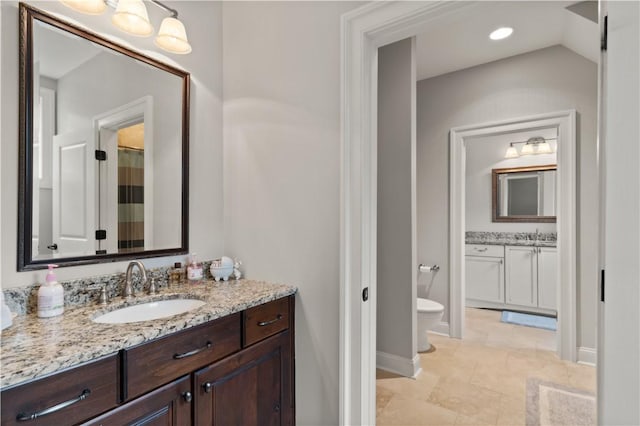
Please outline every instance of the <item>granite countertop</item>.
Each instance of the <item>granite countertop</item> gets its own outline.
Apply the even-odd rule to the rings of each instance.
[[[557,233],[506,232],[466,231],[465,234],[465,244],[499,245],[534,246],[541,247],[557,247]]]
[[[468,244],[498,245],[528,246],[545,247],[557,247],[557,241],[546,241],[524,240],[495,239],[478,239],[466,238],[465,243]]]
[[[20,315],[15,318],[12,326],[2,331],[0,346],[0,389],[6,388],[102,357],[142,343],[277,299],[296,293],[298,289],[293,286],[243,279],[238,281],[218,282],[207,280],[200,284],[187,284],[175,285],[154,295],[138,295],[131,302],[117,297],[106,306],[92,304],[79,307],[67,308],[62,316],[50,318],[39,318],[34,314]],[[97,324],[91,320],[104,313],[126,306],[151,301],[181,298],[193,298],[205,301],[205,305],[185,313],[155,320],[125,324]]]

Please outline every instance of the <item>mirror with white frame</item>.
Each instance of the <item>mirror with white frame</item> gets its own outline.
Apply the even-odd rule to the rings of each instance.
[[[188,134],[189,74],[128,49],[24,4],[20,4],[21,54],[19,235],[18,254],[18,270],[36,269],[53,262],[61,265],[95,263],[102,261],[186,253],[188,228]]]
[[[556,165],[547,165],[543,166],[536,166],[496,169],[492,169],[492,202],[493,222],[556,222],[556,175],[557,169]]]

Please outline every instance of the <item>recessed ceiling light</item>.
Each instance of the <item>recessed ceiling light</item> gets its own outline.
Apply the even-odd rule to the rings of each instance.
[[[502,27],[495,30],[489,35],[490,39],[495,40],[500,40],[509,37],[513,32],[513,28],[509,27]]]

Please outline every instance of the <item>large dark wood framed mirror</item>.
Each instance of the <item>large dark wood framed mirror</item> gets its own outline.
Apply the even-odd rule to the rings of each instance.
[[[188,253],[189,73],[141,54],[30,6],[20,3],[19,187],[18,214],[18,270],[42,269],[47,264],[74,265],[181,254]]]
[[[492,222],[556,222],[556,211],[557,201],[556,197],[557,165],[544,165],[538,166],[492,169]]]

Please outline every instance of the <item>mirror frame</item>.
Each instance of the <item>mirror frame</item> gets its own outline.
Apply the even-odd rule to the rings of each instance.
[[[60,266],[70,266],[121,261],[125,260],[187,254],[188,250],[189,210],[189,137],[190,73],[176,68],[120,45],[101,36],[62,20],[27,4],[19,3],[19,142],[18,235],[17,271],[44,269],[47,264],[54,262]],[[32,231],[33,169],[33,36],[33,20],[38,20],[134,59],[175,75],[182,79],[182,179],[181,210],[182,214],[180,247],[175,248],[122,253],[113,253],[102,255],[92,255],[61,258],[40,259],[34,260],[31,248]]]
[[[517,222],[538,223],[542,222],[549,223],[555,223],[557,220],[557,216],[540,216],[530,215],[508,216],[498,216],[498,179],[500,174],[523,172],[557,170],[557,165],[553,164],[551,165],[531,166],[507,168],[492,169],[492,222]]]

